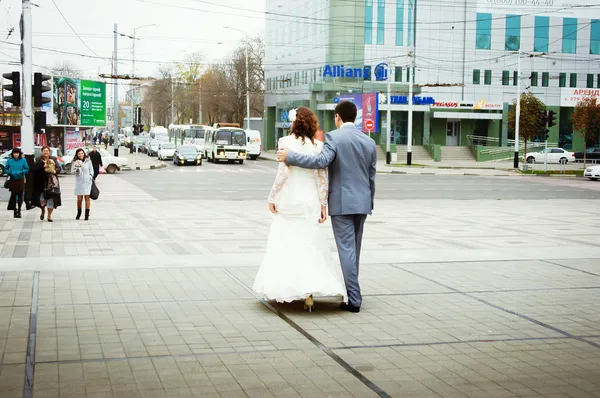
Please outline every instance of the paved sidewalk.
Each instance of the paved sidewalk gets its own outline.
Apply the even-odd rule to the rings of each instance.
[[[314,313],[303,312],[301,303],[286,304],[266,303],[252,293],[251,285],[263,255],[271,218],[263,201],[190,200],[160,201],[115,175],[99,179],[103,199],[94,203],[90,222],[73,220],[73,196],[64,196],[64,207],[57,210],[54,223],[39,222],[37,211],[26,212],[24,220],[13,220],[8,212],[0,212],[0,398],[109,397],[600,397],[600,249],[594,240],[598,232],[598,200],[380,200],[366,224],[361,273],[364,302],[361,314],[342,313],[336,309],[339,299],[317,299]],[[333,256],[335,246],[328,221],[323,230]],[[24,388],[26,376],[34,383]],[[566,222],[556,225],[557,216]]]

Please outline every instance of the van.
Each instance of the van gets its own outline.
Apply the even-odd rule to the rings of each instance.
[[[260,131],[256,130],[246,130],[246,137],[247,143],[248,157],[252,160],[256,160],[260,156],[262,151],[261,136]]]
[[[221,160],[227,160],[230,164],[236,161],[242,164],[246,158],[247,152],[247,145],[246,132],[240,128],[230,127],[224,127],[208,130],[205,135],[204,152],[209,162],[217,163]]]

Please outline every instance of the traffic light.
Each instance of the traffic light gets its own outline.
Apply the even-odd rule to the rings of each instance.
[[[16,71],[11,72],[3,74],[3,77],[11,81],[13,84],[3,85],[4,90],[12,92],[12,95],[8,96],[4,96],[4,102],[10,102],[15,107],[21,107],[21,87],[20,72]]]
[[[545,128],[544,133],[542,136],[543,141],[547,141],[549,137],[549,131],[550,130],[546,129]]]
[[[547,120],[547,124],[548,128],[552,127],[556,125],[555,120],[557,116],[557,115],[554,111],[550,110],[549,112],[548,110]]]
[[[36,111],[34,115],[34,132],[39,133],[44,129],[45,131],[46,127],[46,113],[42,111]]]
[[[43,97],[43,93],[51,90],[51,88],[43,85],[43,82],[51,80],[51,76],[42,74],[43,73],[35,72],[34,75],[34,83],[32,87],[33,97],[33,103],[34,107],[42,107],[43,104],[51,102],[50,98]]]
[[[543,126],[546,126],[547,120],[547,114],[545,110],[540,110],[539,113],[539,117],[541,121]]]

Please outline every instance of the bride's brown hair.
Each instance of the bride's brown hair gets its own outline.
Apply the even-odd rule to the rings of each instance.
[[[319,129],[319,124],[316,116],[309,108],[305,107],[299,107],[296,111],[296,119],[293,123],[290,133],[295,135],[297,137],[302,138],[303,143],[305,142],[305,138],[308,138],[314,145],[314,139],[316,131]]]

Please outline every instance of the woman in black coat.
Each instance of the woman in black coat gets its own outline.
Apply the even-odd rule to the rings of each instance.
[[[44,220],[46,207],[48,208],[48,222],[52,222],[52,212],[61,205],[61,198],[60,185],[58,179],[58,174],[60,167],[56,158],[50,156],[50,148],[45,145],[42,149],[42,156],[37,159],[33,167],[33,192],[30,205],[41,208],[40,220]]]

